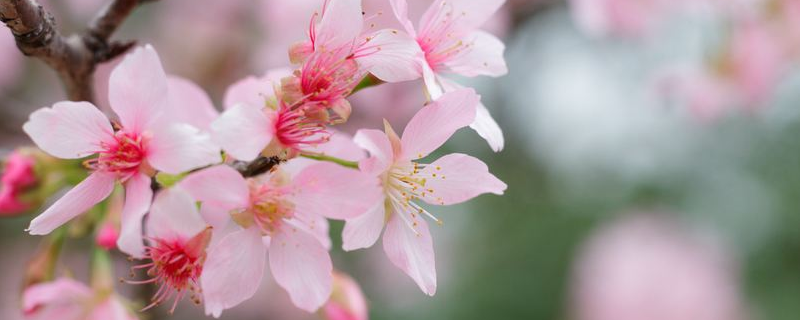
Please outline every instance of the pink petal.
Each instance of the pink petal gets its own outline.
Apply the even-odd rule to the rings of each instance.
[[[87,316],[86,320],[136,320],[137,318],[131,314],[131,313],[115,295],[107,298],[104,302],[96,306],[92,312]]]
[[[504,144],[504,138],[502,130],[483,103],[478,102],[475,121],[469,126],[474,130],[483,138],[487,141],[493,151],[498,152],[502,151]],[[446,91],[453,91],[465,88],[458,83],[442,78],[441,78],[441,83]]]
[[[207,226],[206,222],[201,218],[194,198],[187,192],[179,187],[175,187],[165,189],[157,194],[151,208],[147,223],[147,230],[148,236],[168,239],[177,237],[190,238],[203,231]]]
[[[492,17],[505,2],[505,0],[436,0],[421,17],[419,24],[419,37],[424,37],[432,31],[436,31],[442,23],[451,25],[449,32],[442,32],[439,34],[462,34],[473,30],[483,25],[488,19]]]
[[[365,212],[383,195],[377,178],[371,175],[333,163],[321,162],[306,168],[295,177],[293,183],[297,190],[294,198],[297,212],[307,215],[318,215],[334,219],[343,219],[352,218]]]
[[[476,107],[479,101],[479,96],[471,89],[462,89],[444,94],[441,98],[426,106],[415,115],[406,126],[402,138],[402,158],[409,159],[418,159],[426,156],[444,143],[459,129],[469,125],[474,121],[476,114]]]
[[[380,79],[387,82],[397,82],[415,80],[422,76],[421,64],[424,59],[424,54],[415,40],[405,33],[396,30],[384,29],[367,36],[369,40],[360,48],[356,52],[365,52],[363,57],[357,58],[358,63],[365,69]]]
[[[356,144],[370,153],[371,158],[362,160],[359,165],[362,171],[372,174],[376,174],[384,171],[395,161],[391,144],[385,133],[378,130],[368,129],[361,129],[355,134],[354,141]]]
[[[209,250],[200,281],[203,293],[206,314],[219,317],[223,310],[233,307],[250,298],[255,294],[261,282],[265,268],[266,248],[262,242],[260,231],[256,228],[251,228],[234,232],[228,235]]]
[[[295,216],[292,222],[294,226],[303,231],[314,236],[323,246],[326,250],[330,250],[332,245],[329,232],[329,224],[327,219],[319,215],[305,215],[301,216]]]
[[[119,250],[139,259],[144,253],[144,247],[142,229],[142,219],[149,209],[153,196],[153,192],[151,188],[151,178],[143,174],[139,174],[134,176],[125,183],[125,189],[126,193],[125,202],[122,211],[120,235],[117,241],[117,245]]]
[[[255,107],[262,108],[266,106],[266,100],[275,97],[274,88],[274,84],[268,77],[258,78],[251,76],[240,80],[227,88],[224,98],[224,107],[226,110],[232,108],[238,104],[243,104]]]
[[[65,314],[71,314],[83,312],[82,300],[91,298],[92,292],[85,284],[68,278],[60,278],[54,281],[43,283],[35,284],[25,289],[22,297],[23,311],[27,314],[34,312],[39,313],[39,308],[57,307],[61,307],[63,311],[72,311]],[[67,318],[64,313],[59,315]],[[44,317],[38,317],[44,319]]]
[[[474,130],[483,138],[487,141],[494,152],[499,152],[503,150],[504,146],[504,136],[501,128],[500,127],[491,115],[486,107],[481,103],[479,103],[475,120],[469,127]]]
[[[274,122],[274,113],[267,114],[263,108],[244,104],[239,104],[227,110],[216,120],[211,125],[212,135],[213,141],[219,145],[223,150],[235,158],[244,161],[251,161],[255,159],[271,141],[275,133]]]
[[[75,159],[84,157],[95,153],[101,149],[100,145],[104,141],[113,139],[113,130],[107,117],[93,105],[88,102],[79,102],[64,101],[54,104],[52,108],[43,108],[31,113],[29,120],[22,126],[25,133],[29,135],[36,145],[46,152],[56,157],[68,159]]]
[[[201,132],[196,128],[187,124],[173,124],[165,127],[154,129],[153,136],[148,146],[147,160],[154,168],[169,174],[178,174],[193,169],[218,163],[221,161],[220,151],[218,147],[212,143],[209,135]]]
[[[505,50],[505,46],[502,41],[493,35],[483,31],[476,31],[464,37],[463,42],[470,47],[464,50],[462,54],[455,55],[444,63],[452,72],[463,76],[472,77],[484,75],[487,76],[498,77],[508,73],[507,65],[503,56]]]
[[[435,100],[441,97],[444,93],[442,88],[438,82],[438,78],[436,74],[432,69],[430,65],[426,62],[422,64],[422,72],[423,80],[425,85],[425,89],[431,100]]]
[[[389,0],[390,3],[395,16],[404,28],[408,34],[415,38],[416,32],[412,23],[409,18],[408,13],[408,7],[407,0]]]
[[[350,45],[361,32],[363,25],[363,18],[362,13],[361,0],[327,0],[325,4],[320,22],[316,26],[315,50],[328,49],[335,49],[345,45]]]
[[[109,101],[112,108],[119,117],[121,123],[125,129],[131,132],[142,132],[145,128],[149,128],[167,107],[169,102],[167,78],[160,61],[158,54],[152,46],[148,45],[136,49],[127,55],[124,59],[112,72],[109,79]]]
[[[243,208],[248,207],[249,191],[246,180],[237,171],[226,165],[220,165],[205,169],[192,173],[179,182],[177,186],[185,190],[196,200],[201,202],[201,213],[208,223],[216,228],[220,228],[230,219],[229,212],[234,209]]]
[[[371,247],[378,239],[385,224],[385,199],[381,198],[365,213],[357,217],[347,220],[342,234],[343,246],[344,251],[349,251]]]
[[[288,292],[293,303],[298,307],[310,312],[314,312],[328,300],[332,290],[332,264],[328,253],[320,242],[313,236],[290,226],[288,226],[272,237],[270,248],[270,267],[276,282]]]
[[[490,173],[486,164],[476,158],[463,154],[454,153],[444,156],[425,167],[420,174],[424,176],[433,176],[426,180],[425,187],[435,191],[422,199],[430,204],[449,205],[463,202],[485,193],[493,193],[501,196],[508,186]]]
[[[108,197],[114,187],[114,183],[116,179],[115,175],[101,172],[94,172],[59,199],[51,206],[41,214],[31,221],[28,231],[33,235],[45,235],[64,224],[73,218],[83,213],[91,208],[96,204]]]
[[[215,108],[210,98],[206,92],[196,84],[187,79],[175,76],[168,76],[169,101],[170,107],[166,110],[167,114],[164,117],[171,121],[189,124],[203,130],[207,130],[211,122],[218,116],[218,112]]]
[[[402,270],[416,282],[422,291],[431,296],[435,295],[436,289],[436,276],[433,245],[429,230],[426,222],[422,219],[417,219],[417,233],[405,224],[399,216],[400,213],[394,212],[388,222],[384,233],[383,242],[384,249],[388,257],[393,264]]]

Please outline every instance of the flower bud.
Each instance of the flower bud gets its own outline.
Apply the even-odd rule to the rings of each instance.
[[[360,287],[356,281],[347,275],[339,272],[333,272],[333,291],[329,300],[322,309],[323,318],[327,320],[368,320],[368,311],[366,301],[363,293]]]
[[[34,173],[34,158],[26,154],[20,150],[15,150],[8,158],[5,163],[0,181],[0,215],[11,215],[23,212],[31,208],[31,204],[21,198],[21,195],[28,189],[38,181]]]

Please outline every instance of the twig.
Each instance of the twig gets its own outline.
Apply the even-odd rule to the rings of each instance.
[[[130,49],[136,43],[132,41],[122,42],[109,41],[111,36],[136,6],[154,0],[114,0],[101,10],[83,33],[65,37],[58,32],[53,16],[34,0],[0,0],[0,20],[9,27],[21,52],[28,56],[39,58],[57,72],[65,88],[68,98],[75,101],[94,101],[92,76],[97,64],[112,59]]]
[[[238,161],[233,163],[232,167],[241,173],[245,177],[253,177],[267,172],[284,161],[284,160],[279,157],[260,157],[250,162],[246,162]]]

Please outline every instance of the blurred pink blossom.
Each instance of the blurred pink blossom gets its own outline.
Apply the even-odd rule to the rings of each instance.
[[[588,241],[577,259],[573,285],[574,314],[576,320],[738,320],[747,319],[739,291],[739,283],[736,265],[728,253],[708,237],[690,232],[665,215],[635,214],[623,218],[599,229]]]
[[[28,187],[36,183],[37,178],[34,173],[34,159],[18,150],[11,153],[5,163],[0,181],[0,215],[8,215],[15,214],[30,209],[30,205],[19,198],[20,194]]]
[[[366,300],[360,287],[356,281],[346,274],[339,272],[333,272],[333,289],[330,300],[323,306],[322,310],[325,320],[369,320]]]
[[[682,4],[683,0],[570,0],[573,17],[581,29],[588,34],[596,36],[616,36],[637,37],[644,36],[664,18],[674,8]]]
[[[26,320],[50,320],[54,319],[65,320],[138,320],[126,307],[124,302],[115,294],[107,292],[96,292],[84,284],[68,278],[61,278],[52,282],[36,284],[27,288],[23,295],[23,311]]]

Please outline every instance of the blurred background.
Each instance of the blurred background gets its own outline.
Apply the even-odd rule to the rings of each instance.
[[[737,320],[796,319],[800,311],[800,77],[800,0],[509,0],[484,28],[506,40],[509,74],[501,78],[461,79],[463,84],[475,87],[505,132],[506,149],[496,154],[471,130],[460,131],[440,152],[464,152],[481,158],[509,187],[504,196],[483,196],[463,205],[435,209],[445,225],[433,229],[440,288],[434,297],[425,296],[412,281],[389,263],[380,246],[345,254],[339,248],[341,223],[332,223],[334,266],[358,280],[368,302],[370,319]],[[138,8],[115,37],[154,44],[168,72],[198,82],[218,105],[226,87],[236,80],[288,65],[287,47],[302,38],[319,0],[163,0]],[[4,26],[0,29],[0,149],[5,156],[17,147],[31,145],[20,128],[32,110],[66,99],[57,77],[42,62],[22,57]],[[0,291],[0,319],[22,319],[19,296],[22,274],[40,239],[22,232],[36,212],[0,218]],[[353,96],[354,113],[344,131],[381,127],[381,117],[401,128],[424,101],[420,81],[369,88]],[[256,297],[224,313],[222,319],[320,319],[292,307],[287,294],[268,277]],[[63,33],[81,30],[105,0],[38,0],[53,12]],[[88,279],[88,241],[68,241],[57,274]],[[399,27],[386,0],[363,0],[364,11],[385,27]],[[200,319],[203,308],[184,302],[171,317],[163,309],[139,315],[144,319]],[[100,67],[96,75],[99,104],[105,104],[104,86],[114,61]],[[412,16],[425,11],[431,0],[409,0]],[[115,255],[118,275],[126,275],[130,265],[122,255]],[[140,287],[116,284],[125,297],[135,299]]]

